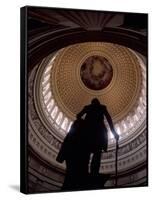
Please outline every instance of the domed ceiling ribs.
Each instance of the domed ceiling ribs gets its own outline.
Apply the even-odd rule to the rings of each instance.
[[[51,25],[55,25],[57,26],[61,25],[64,27],[80,27],[87,30],[102,30],[111,20],[113,27],[116,23],[117,26],[123,24],[124,18],[123,14],[110,13],[92,12],[86,10],[85,12],[80,10],[79,11],[79,12],[75,10],[68,10],[70,11],[64,10],[52,10],[50,13],[50,10],[45,9],[45,11],[38,8],[36,8],[34,9],[29,11],[29,13],[30,17],[36,20],[40,20],[43,24],[44,20],[46,24],[47,23]],[[119,16],[120,17],[116,20],[114,19],[118,17],[116,16]]]

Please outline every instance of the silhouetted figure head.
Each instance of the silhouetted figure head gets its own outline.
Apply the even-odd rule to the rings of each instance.
[[[93,98],[91,102],[91,104],[96,105],[100,105],[100,103],[98,99],[97,98]]]

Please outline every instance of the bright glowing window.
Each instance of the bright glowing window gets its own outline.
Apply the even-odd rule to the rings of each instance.
[[[68,123],[68,119],[66,118],[65,118],[61,126],[62,128],[62,129],[66,130],[67,128]]]
[[[69,131],[73,122],[71,121],[69,124],[68,129],[67,127],[67,131]]]
[[[44,87],[43,88],[43,95],[45,95],[45,94],[49,88],[50,87],[50,83],[46,83],[48,84]]]
[[[110,139],[113,139],[114,137],[114,136],[110,129],[108,131]]]
[[[63,115],[63,114],[64,113],[60,112],[56,120],[56,123],[59,125],[62,119]]]
[[[49,80],[50,76],[50,74],[48,74],[48,75],[44,77],[44,79],[42,83],[43,85]]]
[[[116,130],[119,135],[120,135],[121,131],[120,132],[120,128],[121,127],[117,126]]]
[[[52,64],[50,64],[45,71],[44,74],[46,74],[51,70],[52,66]]]
[[[49,112],[50,112],[54,105],[54,99],[51,99],[51,100],[47,106],[48,113]]]
[[[44,97],[44,100],[46,104],[50,99],[51,97],[51,92],[49,91]]]
[[[127,126],[126,124],[123,119],[122,125],[125,132],[127,128]]]
[[[56,105],[51,113],[51,117],[54,119],[56,116],[58,111],[58,107]]]
[[[135,114],[134,117],[135,121],[139,121],[137,120],[139,119],[137,114]]]

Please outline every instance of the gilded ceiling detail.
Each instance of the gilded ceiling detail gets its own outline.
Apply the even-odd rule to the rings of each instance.
[[[58,105],[61,109],[69,118],[73,120],[75,116],[85,105],[90,103],[90,102],[93,97],[97,97],[100,101],[102,103],[106,105],[115,122],[120,120],[125,117],[135,104],[139,96],[140,91],[141,87],[141,81],[142,77],[139,63],[136,57],[128,48],[118,45],[110,43],[92,42],[88,42],[86,43],[82,43],[69,46],[63,49],[58,52],[51,71],[51,76],[50,81],[53,95]]]

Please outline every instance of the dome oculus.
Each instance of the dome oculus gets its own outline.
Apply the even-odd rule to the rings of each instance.
[[[81,67],[80,72],[81,79],[85,86],[90,89],[95,90],[99,90],[103,89],[108,86],[112,79],[113,75],[113,70],[111,65],[107,59],[106,58],[102,56],[94,55],[95,56],[91,56],[85,60]]]

